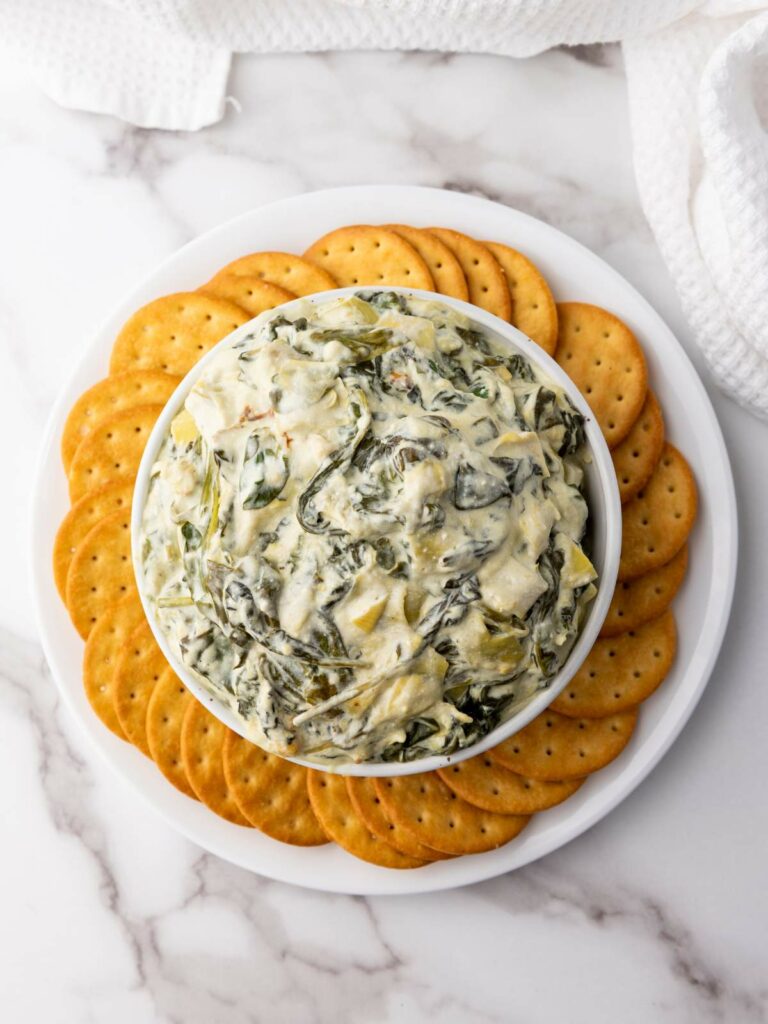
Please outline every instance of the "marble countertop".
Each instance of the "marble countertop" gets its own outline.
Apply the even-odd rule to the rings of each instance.
[[[587,48],[549,53],[526,62],[471,56],[368,54],[240,58],[231,81],[233,101],[222,124],[194,135],[155,133],[55,107],[14,67],[0,66],[0,346],[0,426],[6,467],[0,521],[6,539],[0,605],[0,802],[3,841],[0,880],[0,1004],[6,1021],[215,1024],[438,1021],[442,1024],[761,1021],[768,1019],[768,888],[765,870],[768,810],[765,792],[768,651],[765,612],[768,547],[764,539],[768,429],[711,389],[733,461],[739,496],[742,551],[733,620],[710,686],[682,737],[647,781],[602,823],[555,854],[519,872],[468,889],[414,898],[357,898],[317,894],[260,879],[202,852],[169,829],[98,761],[60,704],[37,640],[26,580],[28,506],[34,462],[50,406],[89,334],[125,291],[177,246],[234,214],[279,197],[325,186],[377,182],[429,184],[480,193],[530,212],[576,236],[624,274],[660,310],[701,367],[672,287],[638,205],[632,171],[623,73],[617,48]]]

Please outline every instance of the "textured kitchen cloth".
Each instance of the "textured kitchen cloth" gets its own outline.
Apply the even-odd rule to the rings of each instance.
[[[765,2],[753,0],[0,0],[0,48],[27,63],[43,90],[63,105],[112,114],[141,126],[192,130],[222,117],[231,54],[238,51],[273,52],[354,49],[412,49],[493,53],[523,58],[555,45],[622,41],[626,60],[635,157],[641,200],[698,341],[717,382],[749,411],[768,419],[768,15]]]

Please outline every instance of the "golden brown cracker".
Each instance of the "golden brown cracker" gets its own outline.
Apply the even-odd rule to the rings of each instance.
[[[685,545],[672,560],[659,568],[632,581],[625,581],[617,583],[607,615],[600,632],[600,637],[610,637],[639,627],[663,614],[672,602],[684,578],[688,560],[688,549]]]
[[[551,808],[565,800],[579,788],[584,780],[580,779],[565,781],[542,781],[524,777],[514,773],[496,763],[487,755],[482,754],[439,770],[439,776],[453,792],[472,805],[493,813],[528,815]]]
[[[147,304],[134,313],[121,330],[113,346],[110,362],[110,374],[130,370],[153,368],[182,378],[206,352],[235,329],[250,319],[248,313],[235,304],[206,295],[190,292],[184,292],[161,297]]]
[[[351,800],[343,777],[319,771],[311,770],[308,776],[308,790],[314,811],[329,836],[345,850],[360,859],[379,866],[398,869],[409,869],[424,866],[428,861],[409,856],[371,832],[356,811]]]
[[[250,275],[227,272],[221,272],[205,285],[198,289],[201,293],[232,302],[244,309],[251,317],[255,317],[266,310],[274,308],[297,297],[295,293],[264,280],[254,274]]]
[[[457,259],[448,247],[436,235],[422,229],[400,224],[392,224],[385,227],[403,237],[417,252],[425,262],[432,276],[436,292],[464,301],[469,301],[469,290],[465,275]]]
[[[233,261],[225,266],[216,276],[231,275],[254,277],[284,289],[299,297],[338,288],[339,284],[328,271],[301,257],[290,253],[268,251],[248,254]]]
[[[348,794],[356,813],[371,834],[408,856],[424,861],[432,861],[444,859],[447,855],[426,847],[412,836],[408,831],[397,825],[387,816],[377,792],[372,778],[348,777],[346,781]]]
[[[437,227],[427,229],[451,250],[461,266],[467,280],[469,292],[469,302],[494,314],[507,322],[511,321],[512,309],[511,295],[503,269],[496,258],[484,244],[455,230]]]
[[[558,341],[558,317],[556,303],[546,280],[539,270],[526,256],[509,246],[496,242],[484,242],[503,269],[512,300],[511,323],[553,357]]]
[[[435,285],[426,263],[414,248],[400,235],[386,228],[369,225],[350,225],[330,232],[319,239],[304,253],[305,258],[331,273],[341,287],[357,285],[388,286],[401,286],[434,291]]]
[[[112,512],[131,508],[134,480],[130,477],[125,477],[88,492],[72,507],[62,521],[54,541],[53,560],[54,579],[61,598],[66,604],[66,580],[70,564],[76,548],[96,523]]]
[[[647,391],[647,368],[642,350],[633,333],[621,320],[602,308],[584,303],[569,302],[558,304],[559,338],[556,359],[585,397],[593,412],[610,448],[614,448],[628,435],[644,404]]]
[[[488,851],[503,845],[519,834],[530,819],[526,816],[497,814],[479,809],[457,796],[442,780],[436,772],[423,773],[375,780],[375,787],[387,814],[396,824],[408,830],[420,843],[448,854],[458,855]]]
[[[224,743],[223,764],[227,784],[241,812],[252,825],[273,838],[292,845],[315,846],[328,842],[328,838],[312,808],[307,790],[307,769],[269,753],[229,730]]]
[[[162,405],[156,404],[127,408],[102,421],[82,441],[75,453],[70,466],[69,477],[70,500],[74,503],[91,491],[123,477],[135,478],[145,447],[155,423],[163,409]]]
[[[134,591],[104,611],[98,621],[90,632],[85,645],[82,669],[84,689],[92,708],[103,723],[122,740],[127,738],[115,711],[113,685],[117,662],[132,633],[146,619],[138,594]]]
[[[112,375],[102,380],[82,394],[72,408],[65,423],[61,444],[61,452],[64,469],[68,472],[76,450],[83,438],[88,434],[102,421],[125,409],[140,405],[165,405],[181,379],[158,370],[134,370]]]
[[[135,591],[135,581],[131,560],[130,507],[112,512],[96,523],[79,544],[72,558],[67,576],[66,602],[72,621],[81,637],[86,638],[104,611],[127,594]]]
[[[545,781],[556,781],[580,778],[599,770],[618,756],[628,743],[634,730],[637,717],[636,708],[598,719],[573,718],[548,710],[539,715],[523,729],[489,751],[488,756],[499,765],[524,776]]]
[[[146,723],[146,733],[150,754],[163,775],[180,791],[193,799],[198,799],[186,774],[181,752],[181,742],[182,726],[189,703],[196,700],[169,666],[163,673],[153,689],[147,706]]]
[[[623,506],[622,515],[623,536],[618,580],[633,580],[668,563],[683,547],[694,524],[697,508],[697,492],[694,477],[686,460],[676,448],[666,442],[659,461],[649,481],[633,500]]]
[[[181,729],[181,756],[185,774],[198,799],[219,816],[235,824],[250,827],[250,824],[239,809],[226,781],[223,764],[223,750],[228,728],[213,715],[196,699],[188,703]]]
[[[676,630],[673,613],[668,611],[658,618],[616,637],[599,639],[592,648],[584,663],[571,681],[551,705],[551,709],[572,717],[599,718],[638,705],[654,692],[669,672],[676,652]]]
[[[169,669],[169,664],[155,640],[148,622],[144,619],[131,634],[118,658],[112,682],[112,692],[115,711],[126,737],[147,756],[152,757],[147,736],[147,710],[154,688]]]
[[[612,458],[619,488],[621,502],[625,503],[635,497],[649,480],[659,460],[664,446],[665,434],[663,418],[660,407],[652,391],[648,390],[645,402],[638,417],[627,436],[612,452]]]

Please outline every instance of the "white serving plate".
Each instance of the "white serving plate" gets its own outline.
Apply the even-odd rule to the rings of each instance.
[[[287,759],[309,768],[324,767],[343,775],[380,777],[404,775],[444,768],[490,749],[527,725],[553,701],[568,684],[590,652],[608,611],[616,580],[621,546],[621,509],[617,482],[610,451],[585,399],[559,365],[517,329],[493,315],[464,302],[440,296],[442,302],[466,316],[505,346],[523,355],[555,385],[559,386],[583,415],[590,458],[585,481],[590,517],[593,562],[598,573],[599,590],[595,599],[590,603],[582,630],[564,665],[547,686],[481,740],[451,755],[437,756],[406,762],[351,763],[322,766],[297,756]],[[258,324],[274,315],[271,309],[233,331],[210,350],[181,381],[152,429],[138,470],[132,508],[132,548],[134,569],[144,610],[159,647],[189,691],[228,727],[249,740],[247,726],[230,708],[206,690],[196,675],[187,669],[157,622],[154,610],[141,585],[142,576],[141,549],[142,520],[153,466],[173,420],[190,392],[224,347],[230,347],[258,329]],[[290,318],[294,307],[358,293],[361,288],[349,287],[297,299],[278,308]],[[405,288],[390,289],[413,298],[434,299],[434,293]]]
[[[711,673],[725,633],[733,595],[737,550],[737,515],[732,476],[722,434],[701,381],[674,335],[645,299],[612,268],[567,235],[520,212],[486,200],[452,192],[406,186],[362,186],[316,192],[276,202],[243,215],[196,239],[169,258],[120,304],[95,335],[51,414],[39,462],[32,517],[33,588],[43,648],[65,703],[103,756],[167,821],[198,845],[243,867],[272,878],[322,890],[358,894],[420,893],[468,884],[518,868],[562,846],[606,815],[646,777],[679,734],[699,699]],[[643,706],[633,739],[619,758],[591,778],[566,803],[536,816],[520,837],[497,851],[439,862],[415,871],[393,871],[361,862],[334,845],[308,849],[286,846],[252,830],[232,825],[174,789],[147,758],[108,731],[92,712],[81,682],[82,643],[72,627],[52,580],[51,553],[56,530],[69,505],[65,478],[59,458],[59,442],[66,413],[81,392],[107,373],[111,344],[121,325],[136,308],[158,295],[197,287],[228,261],[253,250],[286,250],[300,253],[317,237],[335,227],[355,222],[437,224],[508,243],[528,254],[545,274],[558,300],[579,300],[602,305],[624,319],[641,340],[648,361],[651,384],[662,405],[669,439],[683,451],[696,476],[700,497],[699,516],[691,538],[688,575],[673,605],[680,633],[676,662],[662,686]]]

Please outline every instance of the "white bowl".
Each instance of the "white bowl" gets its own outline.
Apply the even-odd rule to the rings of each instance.
[[[621,508],[618,487],[610,452],[591,411],[577,387],[554,360],[516,328],[493,315],[463,301],[421,290],[386,286],[386,290],[407,296],[438,301],[461,313],[525,357],[566,393],[584,417],[587,442],[592,461],[586,466],[586,491],[592,547],[591,557],[598,574],[598,592],[590,606],[580,634],[563,666],[545,689],[536,694],[515,713],[480,740],[449,755],[427,757],[408,762],[371,762],[324,765],[298,757],[287,758],[297,764],[350,776],[387,777],[435,770],[484,752],[522,729],[548,706],[570,682],[592,648],[607,613],[616,582],[621,548]],[[316,304],[334,298],[371,291],[372,287],[359,286],[318,293],[269,310],[233,331],[204,356],[179,384],[154,426],[140,463],[133,497],[131,535],[133,564],[139,593],[150,626],[160,649],[190,692],[230,729],[252,742],[243,723],[232,710],[210,693],[180,661],[155,619],[152,606],[144,594],[142,579],[140,531],[152,467],[172,422],[195,383],[222,347],[234,344],[279,309],[290,312],[295,305],[309,301]]]

